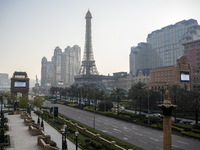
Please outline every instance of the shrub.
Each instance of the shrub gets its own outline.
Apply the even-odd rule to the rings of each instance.
[[[200,124],[194,124],[192,128],[195,129],[199,129],[200,131]]]
[[[52,141],[48,144],[50,144],[50,146],[55,147],[57,146],[56,142]]]
[[[102,144],[98,143],[96,143],[95,148],[97,149],[101,149],[103,147]]]
[[[181,131],[181,134],[186,135],[192,137],[194,137],[200,139],[200,134],[193,133],[191,132],[187,132],[183,131],[182,133]]]
[[[92,141],[88,138],[87,137],[84,141],[86,142],[84,143],[90,143]]]
[[[174,126],[172,126],[172,130],[180,132],[182,132],[184,129]]]
[[[192,132],[195,133],[200,134],[200,130],[198,129],[192,129]]]

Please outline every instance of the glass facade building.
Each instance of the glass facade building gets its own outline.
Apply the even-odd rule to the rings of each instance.
[[[48,86],[56,86],[60,83],[63,83],[64,86],[68,86],[74,83],[74,76],[78,74],[80,67],[80,63],[81,59],[80,54],[81,56],[81,50],[79,46],[78,45],[74,45],[76,46],[70,47],[68,46],[63,53],[59,47],[56,47],[54,50],[54,54],[52,57],[51,61],[47,61],[47,58],[45,57],[42,58],[41,69],[41,86],[45,87]]]
[[[136,73],[138,69],[145,69],[136,65],[139,63],[132,63],[138,60],[141,62],[146,63],[146,64],[150,69],[153,68],[167,66],[174,65],[176,64],[176,60],[182,56],[184,55],[182,43],[187,41],[191,41],[195,40],[200,39],[200,26],[199,26],[197,21],[193,19],[189,19],[191,20],[184,20],[177,23],[176,24],[167,26],[155,31],[154,31],[147,36],[147,42],[148,48],[144,47],[145,48],[140,50],[136,54],[134,49],[135,48],[131,48],[130,61],[130,73],[134,75],[135,71]],[[145,49],[149,49],[147,54],[150,54],[150,58],[151,60],[146,59],[145,60],[143,55],[147,55],[144,50]],[[141,45],[138,44],[136,48]],[[137,54],[139,53],[140,55]],[[132,69],[134,68],[135,70]]]

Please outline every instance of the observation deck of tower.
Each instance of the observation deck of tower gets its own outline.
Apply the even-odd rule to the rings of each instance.
[[[88,11],[86,14],[86,18],[85,16],[86,22],[86,28],[85,39],[85,43],[84,54],[81,67],[79,73],[80,75],[84,75],[88,76],[92,75],[96,75],[100,74],[98,73],[93,54],[92,42],[91,27],[91,22],[92,16],[89,10]]]

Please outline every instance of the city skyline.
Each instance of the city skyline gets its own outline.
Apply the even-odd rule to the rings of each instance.
[[[89,9],[93,17],[92,22],[92,38],[94,57],[99,73],[106,75],[116,72],[124,71],[129,72],[129,60],[130,48],[141,42],[146,42],[147,35],[156,30],[183,20],[187,20],[192,18],[200,21],[199,11],[200,2],[196,0],[186,1],[188,0],[162,1],[156,0],[152,2],[143,0],[139,2],[133,0],[121,1],[123,0],[97,1],[87,0],[83,1],[79,0],[71,1],[73,0],[62,0],[58,2],[53,0],[35,1],[24,0],[16,1],[6,1],[2,0],[0,3],[0,16],[1,20],[0,27],[0,63],[1,73],[8,73],[10,78],[15,71],[26,71],[29,78],[34,79],[36,74],[40,78],[41,66],[41,60],[45,55],[49,61],[50,60],[54,50],[58,45],[63,51],[68,46],[80,45],[81,49],[81,61],[83,56],[85,39],[85,15],[88,10]]]

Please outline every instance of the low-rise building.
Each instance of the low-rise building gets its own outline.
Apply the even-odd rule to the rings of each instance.
[[[193,41],[181,44],[184,46],[184,54],[187,58],[192,67],[200,69],[200,40],[195,40],[197,41]]]
[[[121,72],[121,76],[120,73],[113,73],[113,77],[108,80],[104,80],[104,84],[105,84],[107,88],[111,88],[112,89],[117,88],[121,88],[127,91],[131,88],[133,84],[140,82],[146,83],[147,84],[149,83],[150,77],[149,75],[144,75],[142,70],[139,70],[137,74],[137,76],[128,75],[127,73]]]
[[[152,90],[159,90],[165,87],[166,84],[170,85],[175,84],[179,84],[181,87],[187,89],[185,90],[189,90],[193,89],[193,87],[199,86],[200,82],[199,83],[200,78],[200,74],[198,69],[192,67],[188,60],[186,56],[183,56],[178,59],[176,65],[170,66],[161,67],[155,68],[150,71],[150,86]]]

